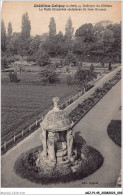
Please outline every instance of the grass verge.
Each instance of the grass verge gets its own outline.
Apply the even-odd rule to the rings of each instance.
[[[121,120],[111,120],[111,121],[107,129],[107,132],[109,136],[117,145],[121,147]]]

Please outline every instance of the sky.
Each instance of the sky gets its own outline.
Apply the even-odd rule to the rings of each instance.
[[[121,20],[121,2],[119,1],[73,1],[75,2],[69,1],[56,1],[26,1],[4,1],[2,6],[1,15],[1,19],[3,19],[7,30],[8,23],[11,22],[12,24],[13,32],[21,32],[21,25],[22,15],[26,12],[28,12],[29,18],[31,22],[31,35],[40,35],[49,31],[49,26],[48,28],[49,22],[51,17],[54,17],[56,24],[57,33],[60,31],[65,32],[65,26],[68,18],[71,17],[73,26],[74,27],[74,31],[82,25],[86,23],[92,23],[94,24],[100,21],[105,20],[109,20],[113,22],[114,23],[119,23]],[[39,7],[34,7],[34,4],[38,4],[55,5],[80,5],[83,10],[83,5],[102,5],[112,5],[112,7],[106,7],[107,11],[88,11],[86,8],[86,11],[39,11]],[[100,9],[102,8],[106,8],[104,7],[100,7]]]

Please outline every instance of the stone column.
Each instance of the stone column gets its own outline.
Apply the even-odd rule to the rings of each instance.
[[[42,127],[42,131],[40,135],[40,136],[43,146],[43,154],[46,158],[47,154],[47,143],[46,136],[46,132]]]
[[[54,132],[48,132],[48,156],[50,160],[55,161],[56,161],[55,150],[55,139]]]
[[[72,155],[73,143],[73,136],[71,128],[69,131],[68,129],[67,136],[67,141],[68,155],[68,159],[70,159]]]

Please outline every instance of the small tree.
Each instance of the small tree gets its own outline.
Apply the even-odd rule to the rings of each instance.
[[[90,71],[93,72],[94,72],[94,67],[92,63],[90,66]]]
[[[112,70],[111,61],[109,61],[109,63],[108,70],[111,71]]]

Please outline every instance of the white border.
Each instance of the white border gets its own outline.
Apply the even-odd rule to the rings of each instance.
[[[64,194],[68,194],[73,195],[71,194],[79,195],[88,194],[92,195],[93,194],[121,194],[122,192],[122,188],[1,188],[1,195],[3,194],[7,195],[8,194],[13,194],[17,195],[21,194],[36,195],[41,194],[39,195],[48,194],[57,194],[61,195]],[[120,1],[122,3],[121,8],[123,11],[123,5],[122,0],[105,0],[108,1],[115,1],[119,2]],[[2,2],[5,1],[12,1],[10,0],[0,0],[0,11],[2,7]],[[87,1],[104,1],[102,0],[84,0]],[[33,0],[19,0],[22,1],[35,1]],[[54,1],[65,1],[63,0],[51,0]],[[122,15],[122,26],[123,24],[123,13]],[[122,41],[123,39],[123,30],[122,32]],[[50,0],[41,0],[44,1],[52,1]],[[1,93],[1,85],[0,86],[0,95]],[[1,174],[0,176],[0,184],[1,182]],[[1,42],[1,35],[0,37],[0,44]],[[122,42],[122,49],[123,47],[123,40]],[[123,61],[123,54],[122,56],[122,63]],[[0,169],[1,167],[1,160],[0,162]],[[68,0],[64,0],[69,2],[71,2]],[[0,57],[1,55],[1,49],[0,51]],[[122,139],[123,137],[123,131],[122,133]],[[123,155],[123,149],[122,151],[122,157]],[[18,0],[12,0],[15,1],[20,1]],[[123,71],[122,73],[122,78],[123,76]],[[123,85],[123,80],[122,82],[122,87]],[[1,101],[0,103],[0,108],[1,106]],[[1,84],[1,80],[0,79],[0,84]],[[73,1],[77,1],[79,0],[75,0]],[[1,33],[1,29],[0,27],[0,31]],[[1,123],[1,119],[0,117],[0,121]],[[122,90],[123,92],[123,87]],[[0,115],[1,117],[1,112]],[[1,130],[0,133],[1,135]],[[0,153],[1,155],[1,150]],[[37,2],[39,2],[38,0]],[[1,70],[1,66],[0,67]],[[0,141],[1,143],[1,139]],[[1,62],[0,64],[1,65]],[[104,193],[105,192],[107,193]]]

